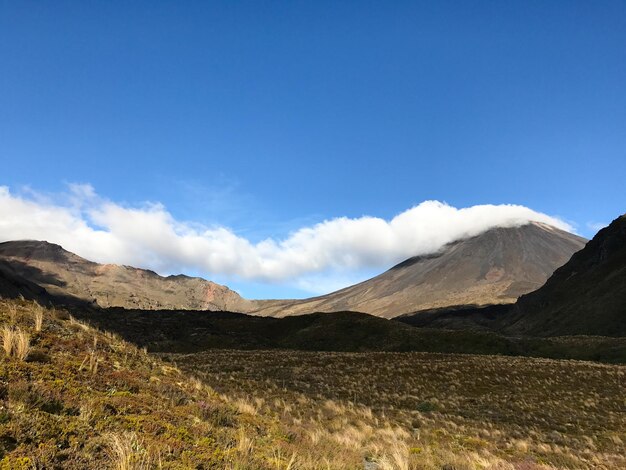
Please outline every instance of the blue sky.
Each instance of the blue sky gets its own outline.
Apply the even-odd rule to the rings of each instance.
[[[594,224],[604,224],[625,211],[626,146],[626,5],[623,1],[581,2],[138,2],[1,2],[0,7],[0,184],[22,198],[67,199],[69,183],[89,184],[100,198],[127,208],[159,203],[174,220],[206,227],[223,226],[254,244],[270,237],[282,241],[292,232],[334,218],[371,216],[387,220],[426,200],[439,200],[458,208],[484,204],[517,204],[563,219],[583,235],[592,237]],[[307,295],[301,286],[284,279],[275,282],[183,264],[188,270],[229,284],[251,297]],[[337,284],[347,283],[382,269],[382,261],[332,273]],[[325,271],[315,273],[320,284]]]

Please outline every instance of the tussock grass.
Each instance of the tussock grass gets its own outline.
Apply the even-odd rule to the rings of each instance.
[[[290,441],[282,451],[282,457],[296,453],[296,467],[304,469],[333,468],[353,468],[425,470],[464,469],[534,470],[557,468],[626,468],[626,418],[623,398],[626,393],[626,367],[584,362],[510,357],[423,353],[337,353],[325,352],[213,350],[207,353],[167,355],[169,359],[201,378],[230,400],[254,405],[258,415],[276,415],[289,431]]]
[[[0,335],[2,340],[2,347],[4,352],[7,357],[11,357],[12,355],[14,344],[14,339],[15,331],[13,327],[5,325],[0,331]]]
[[[0,331],[0,335],[2,339],[2,345],[4,352],[7,357],[13,357],[19,360],[25,360],[27,357],[30,350],[30,337],[28,333],[24,331],[19,327],[4,325]]]
[[[0,356],[0,468],[129,469],[159,468],[168,469],[196,468],[316,470],[320,469],[417,470],[530,470],[568,468],[626,468],[626,422],[625,407],[626,367],[582,362],[506,357],[416,353],[336,353],[281,351],[213,351],[197,354],[156,357],[110,333],[102,332],[60,310],[55,314],[42,307],[45,324],[38,332],[32,320],[37,305],[23,301],[0,301],[0,341],[10,349]],[[17,360],[21,334],[33,350],[27,361]],[[12,317],[12,304],[20,314]]]
[[[18,318],[18,311],[17,304],[13,303],[7,303],[6,306],[10,324],[15,324]]]
[[[107,454],[110,460],[112,467],[116,470],[147,470],[151,468],[151,463],[148,454],[141,441],[135,433],[116,434],[111,433],[106,436],[107,448]]]
[[[61,311],[54,313],[42,307],[45,324],[38,333],[32,319],[39,306],[24,300],[0,302],[0,339],[9,354],[0,354],[0,469],[61,468],[69,470],[135,469],[231,468],[264,470],[275,468],[272,451],[279,446],[284,433],[274,418],[258,415],[254,399],[247,403],[255,413],[243,413],[233,402],[240,398],[224,400],[201,380],[185,374],[176,367],[146,354],[142,349],[121,340],[118,336],[101,332]],[[25,314],[12,323],[12,305]],[[29,361],[17,360],[26,358],[29,348],[34,348]]]
[[[39,332],[42,330],[44,313],[44,308],[36,302],[34,302],[33,314],[34,326],[34,330],[35,332]]]
[[[29,334],[23,331],[18,327],[16,327],[13,338],[13,354],[17,359],[22,360],[26,359],[30,350],[30,338]]]

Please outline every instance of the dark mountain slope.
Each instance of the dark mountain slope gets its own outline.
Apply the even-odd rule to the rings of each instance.
[[[505,333],[539,335],[574,335],[579,334],[613,336],[626,336],[626,214],[614,220],[608,227],[603,229],[588,243],[584,249],[573,255],[570,261],[556,271],[542,288],[520,298],[503,328]]]
[[[4,298],[15,299],[21,296],[26,299],[31,300],[36,300],[41,303],[50,303],[51,297],[45,289],[25,278],[15,273],[13,265],[3,260],[0,260],[0,297]]]

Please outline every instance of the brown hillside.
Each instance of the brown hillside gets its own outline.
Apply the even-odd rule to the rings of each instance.
[[[13,241],[0,244],[0,261],[6,278],[27,280],[30,288],[35,284],[55,296],[66,297],[70,296],[89,302],[93,302],[102,307],[118,307],[148,309],[166,308],[187,309],[244,311],[250,308],[249,303],[235,292],[224,286],[199,278],[180,275],[176,276],[163,277],[152,271],[132,267],[109,264],[104,265],[89,261],[63,249],[60,245],[39,241]]]

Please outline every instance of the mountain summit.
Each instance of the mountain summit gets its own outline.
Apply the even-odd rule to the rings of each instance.
[[[569,260],[574,253],[583,248],[587,240],[549,225],[533,222],[518,227],[494,228],[476,236],[445,245],[438,253],[410,258],[378,276],[363,282],[323,296],[302,300],[270,301],[260,302],[261,308],[252,313],[262,315],[281,316],[317,312],[328,312],[352,310],[389,318],[420,310],[458,305],[513,303],[521,295],[539,288],[555,270]]]

